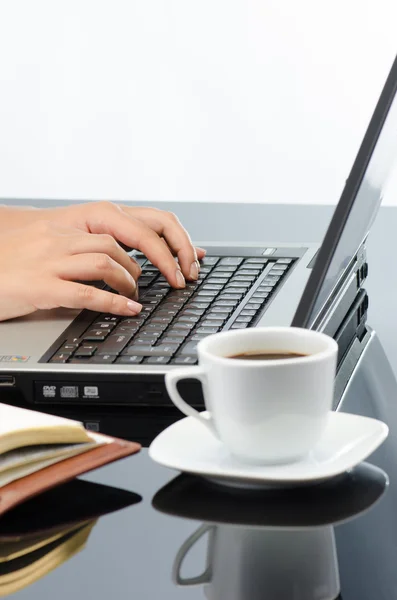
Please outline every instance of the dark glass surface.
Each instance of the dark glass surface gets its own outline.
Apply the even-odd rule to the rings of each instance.
[[[13,597],[34,600],[53,598],[60,600],[85,598],[99,600],[118,598],[160,599],[255,600],[335,600],[390,600],[397,596],[397,439],[396,435],[397,413],[396,390],[390,387],[390,394],[377,393],[378,383],[386,380],[387,366],[368,358],[367,367],[343,407],[345,411],[382,419],[391,427],[388,439],[367,461],[339,478],[316,486],[291,489],[255,492],[232,490],[163,468],[150,460],[146,449],[134,456],[93,472],[83,478],[98,485],[75,482],[39,499],[0,520],[0,593],[17,589]],[[53,534],[80,524],[80,528],[50,543],[51,556],[77,535],[81,543],[87,538],[85,547],[46,574],[50,566],[42,561],[50,554],[41,548],[35,549],[27,556],[6,562],[2,560],[7,547],[4,536],[18,535],[24,544],[30,542],[34,532]],[[30,584],[27,576],[23,582],[17,574],[32,566],[33,579],[39,574],[35,564],[42,566],[44,576]],[[115,488],[126,490],[130,493],[118,493]]]

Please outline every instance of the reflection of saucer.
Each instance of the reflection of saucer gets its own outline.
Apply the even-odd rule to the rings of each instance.
[[[380,499],[388,485],[388,477],[384,471],[365,462],[340,477],[314,486],[308,486],[290,489],[273,489],[258,491],[250,491],[227,488],[212,484],[202,479],[188,475],[180,475],[157,492],[152,501],[154,508],[166,514],[213,523],[224,523],[256,527],[308,528],[336,524],[352,519],[370,508]]]
[[[184,472],[196,474],[223,484],[241,487],[287,486],[298,486],[326,480],[341,474],[364,460],[384,441],[388,434],[388,425],[375,419],[339,412],[330,412],[326,429],[320,441],[308,458],[294,463],[279,465],[254,465],[242,463],[230,455],[219,441],[215,439],[208,429],[192,417],[185,418],[175,423],[162,432],[152,443],[149,449],[149,454],[153,460],[165,466]]]

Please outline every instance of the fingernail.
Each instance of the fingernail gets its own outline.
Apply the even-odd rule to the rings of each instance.
[[[127,302],[127,306],[131,313],[132,312],[134,314],[139,314],[142,308],[142,305],[139,303],[130,300]]]
[[[194,261],[191,266],[189,274],[190,279],[195,280],[197,280],[198,276],[198,265],[196,261]]]
[[[197,247],[196,245],[196,252],[197,250],[204,253],[205,254],[206,254],[206,250],[200,247]]]
[[[176,271],[176,277],[177,283],[179,287],[185,287],[186,281],[185,283],[185,279],[182,273],[178,268]]]

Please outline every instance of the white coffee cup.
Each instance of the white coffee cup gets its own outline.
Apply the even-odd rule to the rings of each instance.
[[[338,346],[332,338],[324,334],[301,328],[276,327],[226,331],[210,336],[200,341],[198,345],[199,366],[185,367],[168,372],[166,376],[166,387],[171,400],[182,412],[197,419],[219,439],[230,453],[242,461],[259,464],[280,464],[293,462],[304,458],[320,439],[327,423],[327,417],[332,407]],[[177,384],[180,380],[198,378],[202,383],[207,415],[201,414],[187,403],[179,394]],[[300,357],[271,360],[248,360],[229,357],[246,353],[266,353],[295,353],[305,355]]]
[[[176,585],[185,587],[203,585],[205,594],[208,600],[274,600],[298,598],[308,600],[335,600],[340,592],[339,573],[333,526],[328,526],[304,529],[236,527],[232,525],[203,525],[191,535],[180,548],[173,565],[173,580]],[[189,552],[205,534],[208,534],[206,565],[203,574],[187,578],[182,575],[183,563]]]

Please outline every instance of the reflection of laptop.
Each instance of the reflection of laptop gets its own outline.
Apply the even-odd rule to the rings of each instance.
[[[397,141],[397,104],[394,100],[397,83],[397,59],[388,78],[321,247],[311,244],[231,246],[207,245],[208,254],[203,263],[199,282],[179,291],[171,290],[165,280],[152,265],[139,256],[143,271],[140,286],[143,311],[139,317],[126,319],[84,311],[77,315],[68,311],[52,311],[0,324],[0,384],[20,390],[27,401],[37,403],[42,410],[71,413],[75,417],[80,409],[88,415],[100,414],[101,406],[111,405],[115,417],[125,406],[133,406],[137,412],[152,419],[154,407],[170,410],[170,403],[163,386],[164,372],[177,366],[195,364],[196,346],[201,337],[226,329],[291,324],[325,331],[339,342],[339,371],[347,381],[349,373],[345,363],[354,364],[366,340],[365,320],[368,300],[362,284],[367,274],[365,241],[381,201],[384,186],[394,158]],[[202,401],[199,385],[187,385],[192,403],[200,405]],[[347,354],[355,360],[343,361]]]

